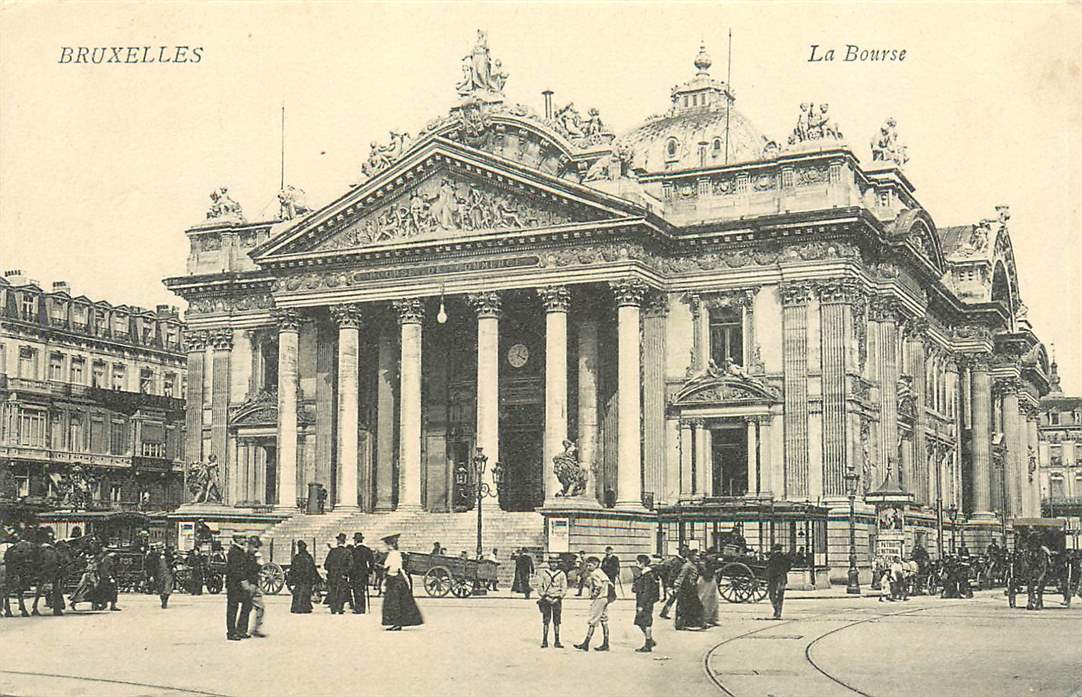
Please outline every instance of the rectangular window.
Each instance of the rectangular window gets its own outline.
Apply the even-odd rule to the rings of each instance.
[[[35,321],[37,318],[37,298],[35,295],[28,293],[24,293],[22,300],[22,319],[28,321]]]
[[[29,379],[37,379],[37,350],[30,347],[22,346],[19,350],[19,364],[18,377]]]
[[[113,364],[111,386],[115,390],[124,390],[126,385],[126,367],[120,364]]]
[[[59,382],[63,382],[64,377],[63,364],[63,355],[59,353],[51,353],[49,359],[49,380]]]
[[[45,436],[46,414],[44,410],[30,409],[23,407],[20,412],[19,435],[19,441],[20,445],[32,447],[45,447]]]
[[[122,491],[121,485],[117,484],[110,484],[110,500],[113,504],[117,504],[121,503]]]
[[[1060,421],[1058,412],[1053,411],[1049,413],[1049,423],[1052,425],[1059,425]]]
[[[50,432],[50,447],[54,450],[65,450],[65,445],[64,441],[65,431],[63,424],[63,415],[59,412],[54,412],[51,417]]]
[[[129,423],[125,420],[121,419],[111,421],[109,453],[113,455],[125,455],[129,452],[130,431]]]
[[[176,384],[176,373],[168,372],[163,375],[163,394],[167,397],[175,397]]]
[[[92,417],[90,424],[90,446],[89,451],[95,453],[107,453],[106,426],[104,419],[100,417]]]
[[[730,359],[737,365],[744,365],[743,349],[742,310],[725,308],[710,311],[710,357],[718,367],[723,367],[726,363],[726,359]]]
[[[73,325],[76,329],[83,330],[86,328],[87,322],[87,308],[83,305],[74,305],[72,315],[73,321]]]
[[[84,418],[82,414],[75,413],[71,413],[69,417],[69,446],[71,451],[76,452],[86,452],[86,446],[84,432]]]
[[[154,373],[152,369],[148,368],[144,368],[140,369],[139,387],[140,394],[150,394],[153,392],[154,380]]]
[[[70,383],[81,385],[85,384],[85,359],[81,357],[72,357],[70,365]]]
[[[96,310],[94,313],[94,323],[95,335],[102,336],[106,334],[107,326],[107,316],[105,310]]]
[[[1065,479],[1061,477],[1051,477],[1049,481],[1050,487],[1050,499],[1064,499],[1066,495]]]
[[[128,318],[124,315],[115,315],[113,321],[113,332],[114,336],[126,337],[129,333]]]
[[[104,388],[105,386],[105,362],[98,360],[93,362],[92,371],[92,380],[91,384],[93,387]]]

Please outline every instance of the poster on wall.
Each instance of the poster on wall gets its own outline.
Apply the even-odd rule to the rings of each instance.
[[[570,552],[570,520],[567,518],[549,518],[548,552],[556,554]]]
[[[187,552],[194,548],[194,537],[195,523],[191,521],[187,521],[178,523],[178,551]]]

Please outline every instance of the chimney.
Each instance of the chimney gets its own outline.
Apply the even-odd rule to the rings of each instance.
[[[64,281],[54,281],[52,284],[52,292],[61,292],[70,293],[70,286],[68,282]]]
[[[542,93],[544,100],[545,119],[551,119],[553,115],[552,104],[552,98],[554,91],[545,89]]]
[[[25,284],[26,280],[21,269],[4,270],[4,278],[13,285],[17,286]]]
[[[156,314],[158,318],[165,319],[174,319],[178,317],[178,307],[162,304],[156,305]]]

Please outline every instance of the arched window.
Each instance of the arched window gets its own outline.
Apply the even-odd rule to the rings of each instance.
[[[675,138],[671,138],[667,141],[666,148],[666,152],[667,158],[671,160],[677,158],[678,152],[678,142]]]
[[[722,139],[715,137],[712,144],[713,155],[716,157],[718,156],[722,149]]]

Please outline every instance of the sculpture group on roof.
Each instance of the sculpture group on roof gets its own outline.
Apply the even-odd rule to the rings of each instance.
[[[801,104],[801,112],[796,125],[788,140],[790,145],[812,141],[827,139],[841,140],[843,136],[841,130],[828,114],[829,105],[824,103],[817,105],[812,102]]]
[[[904,166],[908,160],[907,147],[899,142],[896,130],[896,122],[893,117],[889,117],[880,128],[879,133],[872,139],[871,148],[873,161],[893,162],[899,166]]]
[[[509,76],[503,69],[500,61],[491,57],[489,48],[487,44],[487,32],[477,29],[477,42],[470,53],[464,57],[462,66],[463,80],[455,86],[459,96],[468,97],[480,92],[485,92],[495,95],[502,95],[503,88]]]
[[[296,217],[309,211],[305,202],[305,192],[302,190],[291,185],[288,185],[278,193],[278,200],[280,205],[279,220],[291,220]]]
[[[376,141],[370,142],[370,152],[368,158],[361,166],[362,177],[366,180],[388,167],[400,158],[408,149],[411,143],[411,138],[407,132],[389,131],[389,142],[385,145],[381,145]]]
[[[206,219],[233,218],[243,220],[243,213],[240,204],[235,201],[229,196],[227,187],[220,187],[219,189],[211,193],[210,197],[212,204],[206,215]]]

